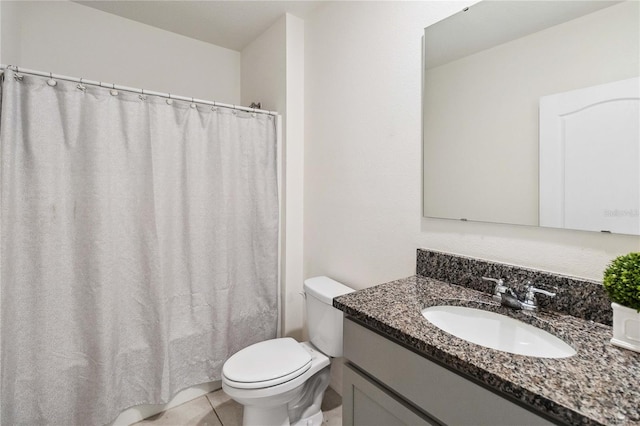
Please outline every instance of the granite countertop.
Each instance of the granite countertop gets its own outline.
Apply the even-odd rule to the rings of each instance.
[[[573,424],[613,424],[617,425],[640,424],[640,354],[612,346],[609,341],[613,328],[603,324],[553,312],[539,311],[535,313],[513,310],[501,306],[486,293],[420,276],[415,276],[360,290],[334,299],[334,306],[360,322],[403,344],[430,359],[441,363],[469,377],[562,423]],[[444,332],[426,320],[420,313],[423,308],[442,304],[476,307],[510,316],[544,329],[566,341],[578,352],[575,356],[559,359],[537,358],[511,354],[479,346]]]

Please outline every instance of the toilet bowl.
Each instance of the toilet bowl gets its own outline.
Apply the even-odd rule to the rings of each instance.
[[[322,421],[319,405],[315,411],[303,416],[305,409],[299,410],[300,404],[295,404],[303,399],[306,384],[312,377],[316,376],[314,381],[319,381],[313,395],[324,393],[329,382],[329,374],[330,358],[315,349],[309,342],[299,343],[290,337],[261,342],[244,349],[236,354],[244,361],[249,361],[250,365],[262,366],[261,371],[239,371],[243,365],[232,357],[225,365],[223,375],[223,390],[233,399],[244,406],[243,425],[282,425],[297,424],[318,426]],[[309,423],[310,417],[320,412],[319,421]],[[284,367],[285,361],[290,361],[290,372]],[[256,356],[255,361],[249,358]]]
[[[354,290],[326,277],[315,277],[305,281],[304,285],[310,341],[300,343],[291,338],[279,338],[257,343],[241,350],[228,359],[223,366],[222,379],[223,390],[233,399],[244,406],[243,425],[248,426],[319,426],[322,422],[323,416],[320,408],[324,392],[328,386],[330,378],[330,357],[342,356],[342,312],[332,307],[333,297],[351,292]]]

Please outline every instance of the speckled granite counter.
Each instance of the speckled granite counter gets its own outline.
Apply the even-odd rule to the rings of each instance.
[[[416,276],[372,287],[335,298],[334,306],[360,322],[399,342],[430,359],[443,364],[498,392],[518,401],[562,423],[571,424],[640,424],[640,354],[614,347],[609,343],[611,327],[595,322],[557,313],[547,312],[530,313],[510,310],[493,301],[489,294],[429,278]],[[535,358],[511,354],[479,346],[450,335],[428,322],[421,314],[422,308],[443,304],[476,307],[508,315],[546,330],[570,343],[578,353],[573,357],[561,359]]]

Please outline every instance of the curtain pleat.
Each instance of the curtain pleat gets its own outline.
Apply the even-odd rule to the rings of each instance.
[[[44,78],[25,74],[20,82],[9,69],[3,80],[0,119],[0,424],[107,424],[122,410],[134,405],[166,403],[180,389],[221,378],[222,363],[232,354],[249,344],[275,337],[277,324],[277,254],[278,216],[275,119],[267,115],[245,113],[176,101],[169,105],[161,98],[122,92],[115,96],[107,89],[60,81],[52,88]]]

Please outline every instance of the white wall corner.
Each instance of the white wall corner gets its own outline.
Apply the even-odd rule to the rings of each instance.
[[[285,315],[284,334],[299,339],[303,338],[304,314],[304,300],[300,294],[303,290],[304,270],[303,266],[304,252],[304,210],[304,52],[304,21],[294,15],[286,14],[286,132],[287,138],[285,159],[286,169],[286,214],[287,218],[286,235],[286,268],[285,275],[287,292],[285,302]]]
[[[241,101],[244,106],[254,102],[262,102],[262,109],[277,110],[282,115],[282,148],[279,154],[282,167],[280,184],[282,196],[280,201],[281,215],[281,266],[282,334],[299,339],[303,336],[303,299],[301,295],[303,278],[303,224],[304,100],[304,21],[290,14],[285,14],[268,29],[241,51]]]

